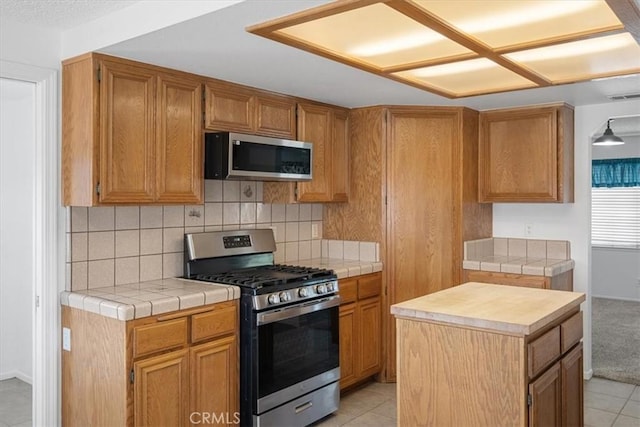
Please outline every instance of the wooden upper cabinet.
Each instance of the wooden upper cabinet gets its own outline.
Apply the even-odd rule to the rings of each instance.
[[[329,108],[314,104],[300,103],[298,107],[298,140],[313,143],[313,164],[312,169],[313,177],[311,181],[298,183],[297,200],[304,202],[319,202],[331,200],[332,195],[331,184],[332,136],[332,113]]]
[[[572,106],[558,105],[486,111],[480,113],[479,156],[479,201],[484,202],[574,202],[573,178],[574,138],[573,134],[574,114]]]
[[[151,70],[122,63],[104,60],[100,65],[100,181],[101,186],[100,203],[150,202],[154,201],[155,153],[155,124],[156,76]]]
[[[203,159],[202,118],[202,85],[195,76],[118,58],[92,53],[68,60],[63,62],[62,113],[62,165],[63,201],[65,205],[82,206],[129,204],[201,203],[203,199],[203,182],[202,163]]]
[[[157,202],[165,203],[200,203],[203,183],[202,100],[202,86],[198,80],[161,74],[158,78],[157,127],[156,174]]]
[[[205,129],[212,131],[226,131],[294,139],[296,134],[295,123],[296,102],[294,98],[275,94],[225,82],[211,80],[206,82],[205,107]]]
[[[349,118],[348,111],[344,110],[334,110],[333,119],[332,162],[331,161],[332,175],[332,196],[331,200],[337,202],[348,202],[350,179],[349,181],[350,162],[349,139]]]
[[[318,202],[347,202],[349,193],[350,150],[349,145],[350,132],[349,127],[349,110],[341,108],[310,102],[298,103],[297,114],[297,139],[306,142],[311,142],[313,146],[313,180],[295,183],[287,182],[265,182],[263,201],[273,203]]]

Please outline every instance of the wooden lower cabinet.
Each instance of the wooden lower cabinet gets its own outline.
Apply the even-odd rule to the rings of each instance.
[[[62,307],[62,326],[71,330],[71,351],[62,351],[62,425],[67,426],[163,426],[224,425],[237,423],[239,414],[238,304],[236,300],[129,321],[122,321],[66,306]]]
[[[582,314],[576,308],[546,326],[534,335],[512,335],[492,330],[421,319],[397,318],[399,363],[398,370],[398,426],[418,425],[443,427],[468,425],[489,426],[552,427],[583,426],[583,365]]]
[[[341,375],[340,386],[341,390],[367,379],[380,372],[382,365],[381,354],[382,318],[380,293],[381,289],[381,272],[342,280],[339,285],[342,302],[340,309],[340,365]]]
[[[464,282],[474,282],[498,284],[546,289],[569,291],[573,291],[573,269],[552,277],[544,276],[519,274],[496,272],[473,270],[469,270],[465,269],[463,274]]]

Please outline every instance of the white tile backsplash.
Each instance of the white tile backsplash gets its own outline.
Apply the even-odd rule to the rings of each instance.
[[[95,207],[88,210],[88,231],[99,231],[114,230],[115,224],[115,207]]]
[[[137,206],[125,206],[121,207],[115,207],[115,230],[127,230],[136,229],[136,230],[140,228],[140,208]]]
[[[114,245],[115,231],[103,231],[101,232],[88,232],[88,260],[96,260],[114,258],[115,254],[114,249]]]
[[[140,209],[140,228],[163,228],[163,206],[141,206]]]
[[[205,180],[205,203],[200,205],[134,206],[110,207],[73,207],[67,210],[67,219],[69,231],[67,235],[66,283],[69,290],[84,290],[107,286],[125,286],[129,284],[183,275],[183,249],[184,233],[195,232],[263,228],[273,228],[277,243],[276,262],[295,262],[301,259],[316,258],[329,255],[327,242],[322,240],[323,204],[271,204],[262,202],[263,183],[248,181],[227,181]],[[312,237],[312,224],[318,227],[318,237]],[[334,245],[344,246],[344,242],[335,241]]]
[[[163,227],[184,227],[185,223],[185,217],[184,206],[163,206]]]

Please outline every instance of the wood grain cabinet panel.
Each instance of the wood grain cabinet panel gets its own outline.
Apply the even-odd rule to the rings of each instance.
[[[395,380],[396,360],[395,322],[389,313],[390,305],[462,283],[463,241],[492,236],[492,205],[477,203],[478,159],[478,112],[464,108],[434,107],[392,107],[354,108],[349,115],[350,137],[350,170],[349,203],[324,205],[323,238],[380,242],[380,259],[385,267],[385,293],[381,296],[382,312],[384,370],[381,377],[389,382]]]
[[[185,426],[189,425],[189,406],[188,402],[189,392],[189,352],[186,348],[178,351],[150,358],[134,363],[135,376],[137,380],[134,386],[135,426]]]
[[[577,318],[579,308],[575,307],[562,315],[541,317],[543,324],[533,335],[512,334],[505,331],[480,328],[442,321],[433,321],[428,317],[397,317],[399,361],[398,366],[398,425],[461,426],[497,426],[550,427],[583,426],[583,358],[581,341],[560,354],[560,326],[569,320]]]
[[[484,202],[573,202],[573,120],[573,108],[564,104],[560,105],[486,111],[480,113],[479,186],[479,201]]]
[[[235,336],[230,336],[222,339],[192,347],[190,351],[191,393],[190,413],[209,414],[215,414],[215,421],[221,421],[217,425],[234,424],[239,410],[239,393],[237,379],[239,374],[238,351],[237,353],[238,344]],[[202,417],[194,418],[195,422],[188,425],[198,425]]]
[[[203,417],[189,418],[192,412],[206,412],[205,416],[229,424],[234,424],[239,410],[238,300],[127,321],[121,321],[66,306],[62,307],[63,326],[70,329],[73,337],[73,351],[62,351],[62,424],[69,427],[94,425],[107,426],[188,426],[202,423]]]
[[[379,373],[382,367],[382,325],[381,297],[382,277],[381,272],[340,280],[339,284],[341,300],[340,313],[340,363],[341,373],[340,388],[344,389],[355,384],[360,383]]]
[[[348,110],[323,104],[308,102],[300,102],[297,107],[297,140],[313,143],[313,180],[295,183],[269,182],[264,183],[263,201],[273,203],[283,203],[308,202],[312,203],[327,202],[345,202],[349,200],[350,170],[350,123]]]
[[[225,131],[276,137],[288,139],[295,139],[296,131],[296,102],[294,98],[227,82],[212,79],[207,81],[205,92],[205,129],[212,131]]]
[[[203,157],[202,120],[202,85],[199,79],[192,75],[97,53],[92,53],[64,61],[62,75],[63,84],[62,131],[62,183],[63,203],[68,206],[83,206],[133,204],[200,203],[203,199],[203,185],[202,162]]]

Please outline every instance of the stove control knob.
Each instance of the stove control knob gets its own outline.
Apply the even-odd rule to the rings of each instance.
[[[268,296],[268,300],[269,304],[276,304],[280,302],[280,297],[276,294],[272,294]]]
[[[304,298],[309,296],[309,288],[305,287],[299,289],[298,294],[299,296]]]
[[[334,284],[332,283],[330,283],[326,285],[327,292],[331,292],[335,291],[334,286]]]
[[[290,295],[286,292],[281,292],[279,295],[279,300],[282,302],[286,302],[290,300],[291,299]]]
[[[324,285],[317,285],[316,288],[316,292],[319,294],[323,294],[327,292],[327,287]]]

